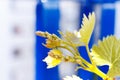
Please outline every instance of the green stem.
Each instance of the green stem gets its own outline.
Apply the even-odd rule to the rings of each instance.
[[[65,46],[59,46],[59,48],[67,49],[70,53],[71,52],[75,57],[76,54],[69,48]]]
[[[79,57],[82,61],[82,62],[88,67],[84,69],[91,72],[92,72],[96,74],[102,78],[105,79],[107,78],[107,75],[100,70],[98,69],[96,65],[91,64],[81,57]],[[78,62],[78,64],[79,64],[79,63]]]
[[[91,69],[91,71],[98,75],[99,76],[104,80],[105,78],[106,80],[108,76],[100,70],[95,66],[94,65]]]
[[[88,55],[88,56],[92,64],[94,64],[93,59],[92,61],[92,56],[90,54],[89,48],[87,44],[86,47],[85,45]]]
[[[63,45],[64,44],[68,45],[75,50],[76,55],[80,56],[80,55],[77,49],[74,45],[67,42],[63,41]]]
[[[73,52],[77,54],[76,55],[80,56],[80,55],[77,49],[74,45],[64,41],[62,43],[66,45],[68,45],[72,48],[73,48],[75,52]]]
[[[82,62],[87,66],[89,66],[87,67],[91,66],[91,64],[80,56],[81,57],[79,57]]]

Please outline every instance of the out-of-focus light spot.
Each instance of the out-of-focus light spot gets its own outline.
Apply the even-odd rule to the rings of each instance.
[[[41,0],[42,3],[44,3],[48,1],[49,0]]]

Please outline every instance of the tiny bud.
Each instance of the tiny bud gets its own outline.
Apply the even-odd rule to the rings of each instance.
[[[35,33],[39,36],[41,36],[45,33],[41,31],[38,31]]]

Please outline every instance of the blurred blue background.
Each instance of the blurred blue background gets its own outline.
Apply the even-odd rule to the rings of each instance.
[[[47,55],[48,49],[40,44],[45,42],[45,40],[44,39],[35,35],[35,31],[41,30],[42,31],[48,31],[48,32],[57,34],[59,36],[58,32],[56,31],[60,30],[64,32],[67,31],[72,31],[77,30],[80,28],[82,21],[83,14],[84,14],[88,15],[89,13],[94,11],[96,15],[96,22],[95,27],[89,46],[91,48],[93,43],[95,43],[96,44],[99,39],[102,40],[103,36],[105,36],[113,34],[119,38],[120,38],[120,21],[120,1],[118,0],[0,0],[0,34],[0,40],[1,38],[0,45],[0,80],[62,80],[62,78],[66,76],[75,74],[79,76],[85,80],[97,80],[98,76],[92,73],[85,71],[81,69],[77,71],[73,70],[76,68],[76,64],[68,63],[62,63],[58,66],[54,68],[50,69],[46,69],[46,65],[47,64],[42,61]],[[98,67],[106,73],[108,69],[108,66],[104,66],[102,67]],[[83,54],[85,51],[84,46],[83,48],[79,48],[79,49]],[[83,57],[89,61],[89,60],[87,56],[88,55],[82,54]],[[99,80],[101,80],[100,77]]]

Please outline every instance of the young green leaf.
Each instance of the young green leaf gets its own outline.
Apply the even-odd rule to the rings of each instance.
[[[94,28],[95,22],[95,16],[94,11],[92,14],[90,13],[87,19],[86,15],[85,14],[82,22],[81,29],[79,30],[81,37],[81,41],[85,43],[86,44],[88,44],[92,33]]]
[[[92,57],[95,62],[98,66],[107,65],[109,66],[109,70],[107,74],[110,78],[111,77],[120,76],[120,41],[118,39],[117,40],[115,36],[108,36],[108,37],[103,39],[103,41],[99,41],[98,44],[99,45],[94,45],[92,48],[92,50],[91,55],[94,57]]]

